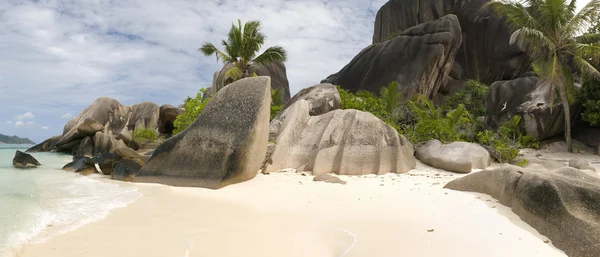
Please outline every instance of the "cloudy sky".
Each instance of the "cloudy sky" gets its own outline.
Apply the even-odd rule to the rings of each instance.
[[[371,43],[374,19],[377,11],[387,0],[252,0],[2,0],[0,5],[0,133],[28,137],[37,142],[60,133],[67,120],[81,111],[100,96],[111,96],[127,106],[144,101],[177,105],[189,95],[195,95],[199,88],[210,86],[213,73],[222,67],[214,58],[206,58],[196,50],[206,41],[217,43],[224,39],[233,21],[261,20],[267,39],[266,46],[281,45],[287,49],[290,58],[286,64],[292,95],[302,88],[316,84],[322,79],[336,72],[352,59],[358,52]]]

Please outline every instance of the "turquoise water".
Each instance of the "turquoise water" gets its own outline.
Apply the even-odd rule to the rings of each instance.
[[[24,150],[30,146],[0,144],[0,257],[12,256],[14,251],[29,242],[42,242],[50,236],[72,230],[84,224],[102,219],[114,208],[123,207],[138,198],[141,194],[132,186],[101,182],[97,180],[70,172],[62,171],[60,168],[72,160],[71,156],[53,153],[31,153],[43,166],[27,170],[13,168],[12,162],[16,149]]]

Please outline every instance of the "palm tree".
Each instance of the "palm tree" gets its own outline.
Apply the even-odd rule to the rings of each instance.
[[[402,102],[402,94],[399,86],[397,81],[392,81],[387,87],[385,86],[380,88],[380,96],[383,101],[384,109],[392,120],[397,121],[399,120],[402,114],[401,106]]]
[[[518,45],[531,59],[533,68],[543,82],[551,87],[550,94],[550,99],[553,103],[557,90],[564,111],[565,119],[565,136],[569,151],[572,151],[571,136],[571,126],[569,104],[569,94],[574,88],[573,84],[572,67],[576,67],[585,73],[600,80],[600,72],[589,63],[592,59],[598,60],[600,53],[599,34],[584,33],[590,25],[600,15],[600,0],[591,0],[580,12],[576,13],[576,0],[547,0],[500,0],[489,2],[487,6],[501,15],[505,15],[515,31],[511,36],[510,43]]]
[[[250,69],[254,64],[261,65],[279,61],[282,62],[286,61],[287,57],[286,51],[281,46],[273,46],[268,48],[261,54],[257,56],[256,55],[264,43],[266,37],[260,32],[260,21],[249,21],[242,26],[242,22],[238,18],[238,27],[233,23],[228,35],[227,41],[221,40],[226,51],[222,52],[209,42],[207,42],[198,50],[203,52],[207,56],[216,55],[217,61],[221,61],[225,64],[231,63],[234,67],[228,70],[225,75],[226,78],[230,78],[234,81],[247,77],[256,76],[256,74],[251,74]],[[220,87],[225,85],[218,85]]]

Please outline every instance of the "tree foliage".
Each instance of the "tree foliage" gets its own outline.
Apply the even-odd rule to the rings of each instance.
[[[182,114],[178,115],[174,123],[175,128],[173,132],[174,136],[184,130],[195,121],[210,100],[210,98],[203,99],[205,94],[207,94],[207,89],[202,87],[195,98],[188,97],[185,101],[183,107],[184,110]]]
[[[227,40],[222,40],[221,44],[224,48],[224,51],[219,50],[215,45],[209,42],[205,42],[199,50],[206,56],[216,56],[217,61],[221,61],[225,64],[231,63],[235,66],[227,71],[223,81],[235,81],[247,77],[256,76],[255,73],[250,72],[250,67],[255,64],[264,65],[274,62],[285,62],[287,58],[287,54],[284,48],[280,46],[273,46],[268,48],[261,54],[256,56],[265,41],[266,37],[260,30],[260,21],[250,21],[244,24],[238,18],[238,25],[233,24],[228,34]],[[218,85],[218,90],[226,85]]]
[[[157,131],[149,129],[135,129],[133,132],[133,140],[134,140],[139,143],[153,143],[158,141],[158,135]]]
[[[565,136],[569,150],[572,151],[571,138],[571,127],[569,103],[569,92],[573,91],[573,79],[571,65],[575,66],[583,73],[588,74],[599,80],[600,72],[590,64],[589,60],[597,60],[600,56],[600,43],[598,43],[599,34],[587,33],[591,23],[598,19],[600,12],[600,0],[592,0],[576,14],[575,0],[568,1],[564,0],[526,0],[520,1],[508,0],[490,1],[486,6],[500,14],[507,16],[511,25],[515,30],[510,39],[510,43],[518,45],[520,49],[524,50],[533,61],[532,65],[535,71],[545,83],[551,87],[551,99],[554,99],[557,91],[565,114]]]
[[[497,131],[486,130],[484,125],[477,121],[476,117],[469,112],[469,107],[459,102],[455,108],[443,108],[437,107],[426,97],[418,95],[412,100],[402,100],[397,84],[393,83],[381,89],[379,97],[369,92],[360,91],[355,95],[337,86],[340,94],[342,109],[355,109],[372,113],[395,129],[417,145],[433,139],[437,139],[443,142],[462,141],[478,143],[484,146],[499,161],[508,162],[517,155],[520,147],[530,147],[537,148],[539,143],[534,137],[523,136],[519,125],[521,121],[520,117],[516,117],[509,123],[505,124]],[[474,82],[463,94],[455,99],[471,99],[467,103],[472,108],[479,106],[476,99],[480,99],[485,93],[480,84]],[[479,111],[483,111],[478,115],[485,115],[485,108]]]
[[[458,92],[454,95],[450,97],[446,103],[446,109],[452,110],[458,108],[459,104],[463,104],[470,113],[476,117],[484,116],[486,112],[485,103],[485,99],[488,87],[484,84],[475,80],[468,80],[464,89]]]

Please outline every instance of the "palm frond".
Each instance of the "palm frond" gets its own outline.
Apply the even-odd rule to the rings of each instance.
[[[281,87],[276,89],[272,89],[271,91],[272,105],[283,105],[284,103],[283,99],[284,93]]]
[[[554,102],[556,95],[556,91],[562,87],[565,87],[565,81],[563,65],[560,60],[559,56],[555,55],[549,58],[542,58],[535,60],[532,64],[534,70],[540,78],[540,82],[548,85],[552,88],[548,91],[550,91],[549,100],[550,103]]]
[[[452,128],[456,127],[456,126],[460,120],[464,115],[468,113],[468,112],[463,104],[459,104],[457,108],[447,113],[446,118],[448,118],[450,123],[450,125]]]
[[[572,44],[568,46],[575,50],[575,55],[577,55],[583,58],[596,62],[600,62],[600,43],[597,43],[593,44]]]
[[[218,49],[211,43],[210,42],[206,42],[199,50],[200,51],[206,56],[212,56],[213,54],[216,55],[217,61],[223,61],[224,63],[231,62],[232,60],[228,55],[222,52]]]
[[[576,37],[575,38],[575,42],[583,44],[589,44],[600,43],[600,33],[586,33],[580,36]]]
[[[356,96],[358,97],[365,98],[377,98],[377,96],[371,92],[366,90],[360,90],[356,92]]]
[[[600,72],[594,66],[584,59],[579,56],[575,55],[574,54],[573,59],[574,63],[576,64],[578,68],[582,70],[585,74],[592,76],[596,80],[600,81]]]
[[[387,86],[381,87],[380,92],[381,99],[383,100],[384,108],[390,117],[389,118],[395,119],[399,118],[400,113],[399,108],[402,101],[402,94],[399,87],[398,82],[394,81]]]
[[[250,61],[260,49],[264,43],[265,37],[260,31],[260,21],[249,21],[244,25],[243,36],[243,43],[242,52],[240,57],[248,61]]]
[[[584,33],[589,24],[597,19],[600,15],[600,0],[591,0],[588,4],[583,7],[578,13],[574,15],[566,25],[564,31],[568,33],[572,37],[579,35]]]
[[[540,24],[521,3],[514,1],[492,1],[484,5],[483,9],[492,10],[498,14],[502,16],[508,16],[510,24],[513,29],[519,29],[524,27],[536,29],[540,27]]]
[[[536,58],[545,55],[550,52],[557,47],[550,38],[549,38],[541,31],[534,29],[524,27],[519,29],[512,34],[510,40],[510,44],[516,44],[523,51],[527,53],[531,57]]]
[[[227,53],[232,57],[236,59],[240,57],[240,52],[242,44],[242,35],[241,28],[242,30],[241,20],[238,19],[238,26],[235,26],[235,24],[232,24],[232,26],[228,34],[227,43],[228,47],[230,48],[226,48]]]
[[[260,65],[266,65],[266,64],[279,61],[280,62],[285,62],[287,59],[287,54],[285,50],[281,47],[279,46],[273,46],[266,49],[265,52],[258,56],[253,60],[252,61]]]
[[[234,81],[236,81],[242,78],[243,74],[243,70],[240,68],[236,66],[233,67],[226,72],[224,76],[225,80],[228,78],[230,78]]]

